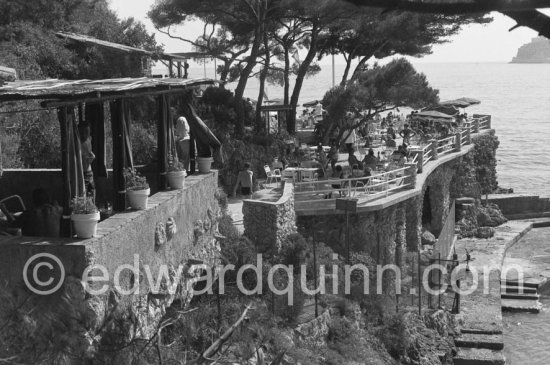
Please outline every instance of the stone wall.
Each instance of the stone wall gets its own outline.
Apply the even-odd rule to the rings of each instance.
[[[291,234],[296,232],[296,217],[294,207],[294,189],[292,184],[285,184],[281,198],[276,202],[268,202],[253,200],[244,200],[242,209],[243,213],[244,235],[247,237],[258,247],[259,251],[269,250],[273,248],[280,249],[282,242]]]
[[[174,300],[179,300],[183,306],[190,301],[192,296],[187,284],[199,274],[199,270],[190,270],[191,265],[203,263],[209,267],[219,264],[219,247],[216,237],[220,211],[217,199],[217,172],[194,175],[187,178],[184,189],[160,192],[150,197],[147,209],[136,211],[130,210],[115,215],[99,223],[96,237],[84,240],[72,239],[51,239],[20,237],[0,237],[0,249],[4,264],[0,266],[0,276],[19,297],[26,297],[30,292],[22,283],[23,266],[28,258],[37,253],[50,253],[58,257],[65,269],[65,280],[56,295],[63,294],[58,298],[66,298],[60,305],[51,307],[50,317],[62,323],[68,306],[79,316],[85,316],[83,320],[64,330],[72,332],[65,335],[84,345],[91,336],[96,346],[104,335],[109,334],[119,339],[150,338],[156,331],[156,326]],[[106,286],[102,293],[84,292],[85,284],[81,280],[84,269],[90,265],[102,265],[108,274],[106,279],[90,284],[89,288],[96,290]],[[45,298],[50,302],[57,300],[49,296],[32,295],[26,303],[36,306]],[[119,269],[119,288],[129,291],[133,288],[138,288],[128,296],[116,288],[114,279]],[[103,276],[96,268],[91,276]],[[163,270],[166,276],[163,280],[159,275]],[[176,282],[179,267],[182,274]],[[159,290],[153,290],[152,285],[158,285]],[[172,283],[174,291],[167,290]],[[75,348],[76,352],[88,349]]]

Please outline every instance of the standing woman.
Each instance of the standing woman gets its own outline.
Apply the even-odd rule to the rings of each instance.
[[[189,171],[190,157],[190,134],[189,136],[190,129],[187,121],[185,117],[181,116],[176,121],[175,135],[176,139],[176,150],[179,159],[183,166],[186,171]]]

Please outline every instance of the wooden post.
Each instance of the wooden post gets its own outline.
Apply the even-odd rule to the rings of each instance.
[[[195,140],[194,135],[192,129],[190,132],[190,147],[189,145],[190,150],[189,153],[190,157],[190,161],[189,174],[194,174],[196,171],[196,159]]]
[[[105,118],[104,103],[95,103],[93,104],[87,104],[85,109],[86,119],[90,125],[92,144],[92,150],[96,158],[92,162],[92,168],[94,175],[94,181],[96,192],[96,205],[99,201],[107,207],[108,206],[107,202],[108,198],[106,192],[107,171],[106,166],[105,123]]]
[[[178,61],[177,64],[177,76],[178,78],[182,78],[182,66],[181,61]]]
[[[462,135],[460,131],[459,130],[456,134],[455,145],[455,151],[461,151],[462,139]]]
[[[58,117],[60,125],[61,149],[61,163],[62,167],[61,171],[62,175],[62,185],[63,199],[62,203],[63,209],[63,214],[60,229],[60,235],[63,237],[71,237],[70,204],[71,199],[70,182],[69,159],[68,140],[67,117],[68,111],[67,107],[58,108]]]
[[[126,209],[126,191],[124,173],[126,158],[126,151],[124,139],[122,122],[124,124],[125,103],[123,99],[119,99],[111,103],[111,122],[113,146],[113,181],[114,185],[113,208],[116,211],[122,211]]]
[[[158,172],[159,172],[158,179],[158,191],[166,190],[167,186],[166,174],[167,164],[166,158],[167,154],[167,137],[168,105],[166,95],[160,95],[158,98],[158,108],[157,137],[157,150]]]
[[[174,77],[173,66],[173,61],[171,58],[169,61],[169,76],[170,78]]]
[[[432,139],[431,141],[430,139],[432,154],[432,160],[437,160],[438,158],[438,142],[436,139]]]

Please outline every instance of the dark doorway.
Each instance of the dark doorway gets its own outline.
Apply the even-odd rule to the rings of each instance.
[[[429,228],[431,226],[432,218],[432,210],[430,200],[430,187],[427,187],[423,198],[422,215],[422,226],[425,227]]]

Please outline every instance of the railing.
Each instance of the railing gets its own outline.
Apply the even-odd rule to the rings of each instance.
[[[355,196],[359,193],[363,198],[372,199],[390,195],[388,193],[411,186],[411,183],[406,183],[407,179],[412,176],[408,172],[409,167],[402,167],[386,172],[360,177],[354,177],[343,179],[320,180],[294,183],[295,191],[296,203],[305,204],[319,201],[318,195],[323,195],[326,201],[335,201],[336,197],[329,197],[329,194],[336,194],[339,196]],[[311,197],[315,199],[306,200],[308,197]],[[299,199],[304,196],[305,200]]]
[[[429,145],[424,146],[422,150],[423,152],[423,166],[425,166],[429,161],[433,159],[433,152],[431,148],[431,144],[427,144]]]
[[[448,259],[454,239],[455,235],[455,203],[454,200],[442,230],[440,234],[434,247],[434,257],[439,257],[444,260]]]
[[[451,136],[437,141],[438,143],[437,152],[438,150],[438,155],[442,155],[454,152],[455,146],[455,141],[456,137],[455,136]]]
[[[294,183],[295,189],[296,203],[301,205],[320,201],[335,202],[335,198],[328,196],[335,193],[339,196],[354,196],[358,193],[363,201],[378,198],[383,196],[387,197],[390,193],[407,187],[412,189],[415,184],[414,178],[408,170],[409,166],[386,172],[364,177],[352,177],[345,179],[303,181]],[[471,144],[471,136],[481,130],[491,128],[491,115],[474,115],[474,117],[464,122],[459,131],[452,136],[438,140],[433,140],[419,149],[411,150],[409,162],[416,165],[418,174],[422,172],[424,166],[441,155],[452,153],[461,149],[460,146]],[[451,213],[454,217],[454,208]]]

